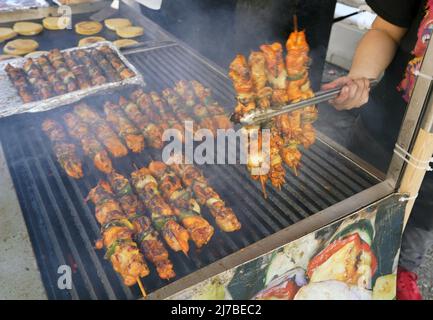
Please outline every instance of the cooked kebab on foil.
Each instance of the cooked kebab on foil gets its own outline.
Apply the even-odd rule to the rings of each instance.
[[[78,115],[80,119],[91,127],[99,141],[102,143],[113,157],[117,158],[126,156],[128,153],[128,149],[123,143],[115,132],[111,128],[108,124],[106,120],[101,117],[97,112],[91,109],[91,107],[84,103],[80,103],[74,107],[74,113]]]
[[[149,170],[159,183],[159,190],[164,198],[178,213],[179,219],[184,227],[188,230],[191,238],[199,249],[200,248],[209,242],[214,233],[214,228],[210,225],[208,221],[201,216],[201,209],[199,204],[193,197],[192,192],[184,187],[180,179],[172,169],[162,162],[154,161],[149,164]]]
[[[106,116],[106,120],[110,123],[120,137],[124,140],[126,145],[131,151],[135,153],[139,153],[143,150],[145,146],[145,142],[144,137],[140,131],[134,126],[132,122],[128,119],[120,106],[109,101],[104,104],[104,111]]]
[[[241,224],[232,209],[227,207],[219,195],[211,186],[200,170],[193,165],[187,164],[174,164],[169,166],[177,175],[181,180],[184,186],[192,191],[199,204],[207,207],[214,218],[216,223],[221,230],[225,232],[233,232],[238,230],[241,228]]]
[[[95,166],[98,170],[107,174],[113,171],[113,168],[111,160],[109,157],[107,152],[100,142],[99,142],[91,131],[88,125],[79,118],[76,114],[72,113],[67,113],[63,115],[63,119],[67,127],[69,135],[80,142],[82,148],[85,155],[92,159]]]
[[[95,216],[98,222],[101,226],[101,235],[102,239],[96,242],[96,249],[106,248],[105,258],[111,262],[115,271],[119,273],[122,277],[125,285],[130,286],[136,284],[139,278],[147,276],[150,272],[142,254],[141,253],[137,244],[134,240],[134,226],[129,220],[129,216],[123,211],[110,186],[106,181],[100,181],[97,186],[90,191],[87,199],[92,201],[95,206]]]
[[[36,58],[28,58],[20,69],[8,64],[5,69],[6,73],[16,89],[19,95],[25,103],[42,100],[76,91],[79,89],[87,89],[93,86],[97,86],[111,82],[115,82],[135,76],[135,73],[127,67],[110,47],[104,46],[99,48],[79,49],[74,51],[62,52],[56,48],[47,53]]]
[[[123,97],[119,97],[119,104],[127,116],[143,134],[147,144],[151,147],[157,149],[162,149],[163,145],[163,139],[162,141],[163,132],[161,128],[157,125],[150,122],[147,116],[142,112],[140,110],[137,104]]]
[[[284,60],[282,46],[278,43],[260,46],[261,51],[251,53],[248,60],[240,54],[231,62],[229,75],[233,82],[234,88],[237,94],[237,104],[234,115],[238,120],[247,113],[257,108],[266,109],[272,106],[276,107],[310,98],[315,95],[310,87],[308,72],[309,60],[309,47],[305,36],[305,32],[296,30],[290,34],[286,44],[287,54]],[[253,175],[254,179],[260,180],[265,198],[266,194],[265,185],[269,179],[274,187],[280,188],[285,182],[285,172],[283,162],[297,174],[302,156],[298,146],[307,148],[314,144],[316,135],[312,124],[317,118],[317,110],[314,105],[291,113],[277,116],[266,128],[270,130],[270,142],[269,153],[262,150],[263,137],[259,127],[255,126],[245,128],[247,135],[252,136],[253,131],[259,130],[257,138],[260,147],[249,153],[248,168],[252,173],[254,169],[263,168],[267,165],[265,159],[269,159],[268,174]],[[251,137],[249,143],[252,143]]]
[[[42,125],[42,129],[48,137],[51,142],[53,146],[53,150],[55,154],[57,159],[61,166],[70,177],[77,179],[79,179],[83,177],[82,165],[81,161],[77,155],[75,145],[67,142],[65,132],[63,128],[59,123],[55,121],[50,119],[46,119]]]
[[[170,279],[176,276],[174,271],[172,262],[170,261],[168,252],[161,241],[160,241],[158,232],[153,227],[151,221],[144,213],[144,207],[142,202],[138,199],[137,195],[133,192],[132,187],[128,179],[120,174],[113,171],[108,177],[109,182],[124,212],[127,213],[129,221],[132,223],[134,231],[134,239],[147,259],[154,264],[160,278],[165,279]]]
[[[23,69],[17,68],[14,67],[9,64],[8,64],[5,69],[11,82],[12,82],[15,88],[17,89],[18,93],[25,104],[26,103],[31,102],[36,94],[34,93],[32,88],[29,82],[26,78],[26,74]]]
[[[152,222],[155,228],[162,236],[170,248],[176,252],[181,251],[187,255],[189,248],[189,234],[187,230],[178,223],[179,218],[171,206],[166,203],[158,189],[158,183],[149,170],[150,169],[144,167],[131,173],[131,181],[139,197],[143,202],[150,213]]]

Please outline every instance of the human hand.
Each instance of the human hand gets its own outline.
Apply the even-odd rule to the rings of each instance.
[[[358,108],[362,106],[367,103],[369,99],[370,87],[370,81],[366,78],[362,78],[354,79],[350,77],[346,76],[347,77],[342,77],[322,86],[322,90],[328,90],[337,88],[342,87],[341,92],[338,97],[329,101],[330,104],[334,106],[338,110],[349,110],[354,108]]]

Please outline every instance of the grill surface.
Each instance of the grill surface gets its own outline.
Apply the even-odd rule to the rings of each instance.
[[[68,177],[56,162],[50,145],[40,128],[41,121],[47,117],[58,117],[70,108],[66,107],[41,114],[26,114],[10,117],[0,121],[0,137],[30,235],[48,297],[57,299],[133,299],[140,296],[138,287],[126,288],[108,261],[103,259],[103,252],[93,249],[94,242],[99,236],[99,228],[94,217],[93,206],[86,204],[83,199],[103,175],[95,170],[92,163],[84,158],[85,178],[77,181]],[[244,165],[210,165],[202,167],[210,182],[239,217],[243,226],[241,231],[233,234],[222,233],[217,229],[212,241],[199,252],[193,246],[189,258],[170,251],[170,256],[175,265],[177,276],[173,281],[222,258],[355,194],[377,183],[376,179],[319,140],[313,147],[305,151],[299,176],[295,177],[288,168],[287,182],[280,193],[268,185],[269,200],[263,199],[259,183],[252,181]],[[181,79],[198,80],[213,90],[214,97],[228,110],[232,109],[234,94],[227,79],[210,65],[194,57],[182,47],[176,45],[128,55],[128,59],[139,68],[145,78],[149,90],[159,91]],[[113,162],[117,172],[127,175],[133,170],[133,164],[140,166],[147,165],[150,159],[160,159],[160,153],[147,150],[140,155],[133,155]],[[57,268],[63,264],[71,265],[73,272],[73,290],[58,290],[57,285]],[[151,275],[142,280],[147,291],[151,292],[168,284],[157,277],[156,272],[152,268]],[[203,207],[205,217],[212,223],[209,212]],[[96,104],[103,102],[93,99]]]

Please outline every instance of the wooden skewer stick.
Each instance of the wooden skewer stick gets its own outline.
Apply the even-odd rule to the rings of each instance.
[[[293,15],[294,31],[297,32],[298,32],[298,19],[296,14]]]
[[[148,297],[147,296],[145,289],[140,278],[138,276],[137,281],[137,282],[139,286],[141,293],[143,297],[144,298]]]

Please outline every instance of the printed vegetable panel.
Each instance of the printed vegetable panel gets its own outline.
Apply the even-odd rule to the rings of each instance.
[[[396,273],[404,219],[405,203],[399,201],[400,195],[395,194],[384,200],[290,243],[265,255],[230,270],[224,272],[175,295],[170,299],[217,299],[221,300],[244,299],[302,300],[369,300],[396,299]]]

